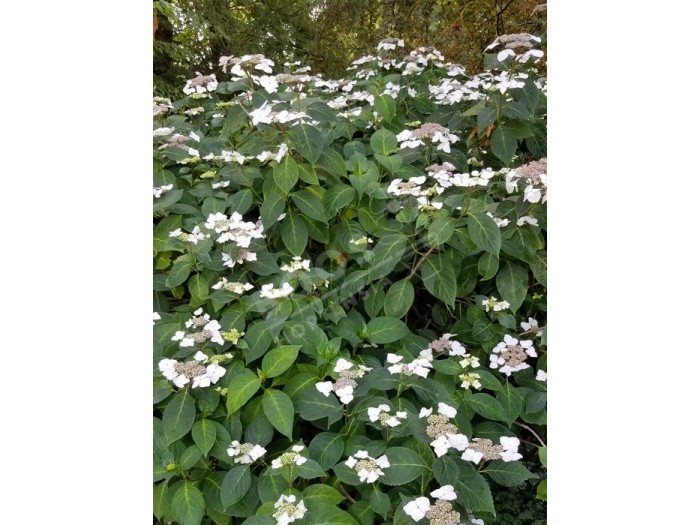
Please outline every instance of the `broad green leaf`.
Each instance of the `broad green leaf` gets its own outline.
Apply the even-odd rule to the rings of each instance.
[[[158,224],[154,227],[153,234],[153,248],[155,253],[162,252],[166,252],[171,250],[169,239],[169,233],[181,227],[183,217],[180,215],[171,214],[160,220]]]
[[[166,280],[166,286],[173,288],[185,282],[187,279],[194,265],[194,257],[190,254],[186,254],[176,258]]]
[[[498,271],[499,267],[499,256],[487,252],[483,253],[479,259],[478,266],[478,271],[482,276],[482,280],[485,281],[490,279],[494,277]]]
[[[485,418],[498,421],[506,421],[510,418],[505,413],[503,406],[499,403],[497,399],[490,395],[485,393],[479,393],[471,395],[468,402],[475,412]]]
[[[213,446],[216,440],[216,428],[213,422],[205,418],[202,418],[194,423],[191,431],[193,440],[201,452],[206,456]]]
[[[387,344],[399,340],[410,332],[405,323],[397,318],[391,317],[378,317],[367,322],[367,338],[371,342],[377,344]]]
[[[432,466],[433,475],[438,482],[442,485],[452,484],[457,477],[459,471],[457,465],[454,460],[447,456],[443,455],[435,460]]]
[[[412,306],[414,299],[414,288],[409,279],[404,279],[393,284],[386,293],[384,304],[384,313],[388,316],[399,318],[403,317]]]
[[[273,192],[268,194],[260,208],[261,221],[262,221],[264,229],[267,230],[276,223],[284,211],[285,207],[285,196],[281,193]]]
[[[196,301],[201,303],[201,302],[205,301],[209,293],[209,282],[203,275],[198,273],[194,275],[189,279],[188,283],[188,287],[191,297]]]
[[[273,169],[273,176],[275,183],[284,194],[288,194],[290,190],[294,187],[299,177],[299,170],[296,162],[291,155],[285,155],[282,159]]]
[[[520,265],[508,260],[504,260],[496,277],[496,286],[501,297],[510,303],[510,311],[515,312],[520,308],[526,297],[529,283],[528,272]]]
[[[328,416],[329,421],[337,421],[342,417],[343,411],[341,406],[336,396],[332,394],[326,397],[322,394],[313,386],[299,393],[297,405],[301,418],[307,421],[314,421]]]
[[[497,393],[497,398],[503,408],[505,419],[504,421],[510,426],[520,415],[523,407],[524,401],[522,396],[510,383],[506,383],[502,391]]]
[[[495,516],[495,512],[492,495],[488,484],[482,475],[475,471],[473,467],[465,462],[461,461],[458,463],[459,471],[459,477],[455,486],[455,491],[457,495],[457,501],[464,506],[474,512],[488,512]]]
[[[403,447],[389,447],[385,453],[389,461],[390,467],[384,469],[384,475],[380,479],[383,484],[390,485],[403,485],[415,479],[423,473],[428,467],[417,453],[410,449]]]
[[[385,493],[381,491],[377,485],[375,485],[370,496],[369,501],[372,509],[384,519],[385,519],[390,509],[391,505],[389,496]]]
[[[492,132],[490,145],[492,152],[502,161],[505,166],[510,166],[514,157],[517,146],[517,139],[513,130],[507,127],[500,125]]]
[[[536,498],[542,500],[547,501],[547,481],[548,480],[544,479],[539,484],[537,488]]]
[[[541,462],[544,467],[547,468],[547,447],[540,447],[538,450],[538,455]]]
[[[480,110],[477,115],[477,124],[481,133],[489,126],[495,122],[497,117],[497,108],[494,106],[487,106]]]
[[[317,462],[312,459],[307,459],[302,465],[298,465],[293,466],[293,472],[297,474],[304,479],[312,479],[326,476],[326,472]]]
[[[314,484],[305,488],[303,492],[303,499],[309,509],[317,505],[336,505],[345,500],[345,496],[344,496],[334,488],[328,485],[322,484]]]
[[[288,133],[290,141],[292,147],[301,154],[304,159],[313,164],[318,160],[325,146],[325,139],[319,130],[315,127],[309,124],[300,123],[289,128]]]
[[[158,519],[162,518],[166,510],[169,506],[168,491],[169,488],[167,480],[153,486],[153,513]]]
[[[436,246],[444,243],[448,241],[454,232],[454,222],[448,217],[440,217],[431,224],[428,230],[426,238],[431,244]]]
[[[172,443],[182,437],[190,431],[194,422],[196,412],[194,400],[188,393],[186,389],[182,389],[170,399],[163,413],[162,426],[167,445]]]
[[[500,485],[509,487],[516,486],[529,479],[538,479],[538,476],[529,471],[521,462],[517,461],[506,462],[499,460],[495,460],[488,463],[480,472],[487,475]]]
[[[304,215],[311,219],[319,221],[327,224],[327,220],[324,211],[322,200],[317,194],[307,189],[293,193],[292,195],[292,199],[295,204]]]
[[[221,501],[224,507],[228,507],[243,498],[250,488],[251,484],[251,476],[249,467],[246,465],[240,465],[229,470],[222,482],[221,491]]]
[[[244,339],[249,348],[244,353],[247,364],[257,359],[265,353],[272,342],[273,337],[267,322],[263,321],[256,321],[247,327]]]
[[[398,142],[395,134],[383,128],[381,128],[374,133],[370,139],[370,145],[375,153],[385,156],[388,156],[396,149]]]
[[[342,510],[335,506],[331,505],[321,507],[321,505],[314,509],[309,509],[304,517],[299,523],[302,525],[359,525],[357,521],[347,512]]]
[[[296,214],[288,214],[282,223],[281,232],[282,239],[285,245],[294,256],[301,256],[306,248],[308,241],[308,230],[306,225],[302,219]]]
[[[269,389],[264,391],[262,405],[264,413],[270,423],[280,432],[292,441],[292,435],[294,420],[294,405],[287,395],[282,391],[273,389]]]
[[[453,309],[455,304],[457,282],[454,268],[445,257],[438,255],[430,255],[424,262],[421,267],[421,276],[423,283],[428,291],[434,296],[443,301]]]
[[[373,105],[374,109],[382,116],[385,121],[389,122],[393,119],[396,114],[396,103],[393,98],[389,95],[380,95],[375,98]]]
[[[351,203],[354,199],[356,194],[355,189],[344,184],[336,184],[328,189],[324,195],[322,201],[326,217],[330,218],[335,216],[338,211]]]
[[[204,516],[205,506],[204,498],[202,494],[193,482],[189,481],[185,481],[177,489],[172,496],[171,506],[174,516],[180,525],[199,525]]]
[[[247,368],[242,372],[234,376],[231,380],[228,386],[228,390],[226,402],[227,412],[230,415],[240,409],[258,390],[261,384],[261,379]]]
[[[494,255],[498,256],[501,244],[501,235],[498,227],[492,218],[483,212],[475,212],[469,214],[467,221],[467,227],[469,235],[478,248]]]
[[[323,432],[316,435],[311,441],[309,445],[309,450],[312,458],[318,461],[322,468],[328,469],[337,463],[343,454],[345,444],[342,435],[328,432]]]
[[[336,151],[331,149],[325,149],[323,152],[316,166],[324,170],[338,178],[342,178],[346,176],[346,168],[345,161],[342,155]]]
[[[276,377],[284,372],[294,363],[297,358],[299,350],[302,347],[299,345],[285,345],[273,349],[266,353],[262,362],[262,370],[266,377]]]

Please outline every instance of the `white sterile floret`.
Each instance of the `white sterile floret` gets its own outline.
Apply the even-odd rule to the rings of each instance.
[[[417,177],[410,177],[408,181],[400,179],[393,179],[387,189],[388,193],[398,196],[407,195],[420,196],[422,190],[421,186],[426,180],[426,176],[421,176]]]
[[[254,288],[250,283],[234,282],[230,282],[223,276],[219,282],[212,286],[212,289],[219,290],[229,291],[240,295]]]
[[[294,292],[294,288],[288,283],[284,282],[280,288],[275,289],[273,284],[269,284],[263,285],[261,289],[260,296],[266,298],[274,299],[288,296],[289,295]]]
[[[163,193],[168,191],[172,189],[173,188],[173,184],[167,184],[169,185],[165,185],[158,187],[153,187],[153,197],[156,198],[160,198]]]
[[[189,95],[196,93],[204,94],[216,90],[218,83],[214,74],[204,76],[197,72],[198,76],[187,81],[183,91],[185,94]]]
[[[457,410],[453,407],[441,402],[439,402],[438,405],[438,413],[443,415],[449,418],[453,418],[457,415]]]
[[[350,244],[353,244],[357,246],[364,246],[368,244],[372,244],[374,242],[372,238],[368,237],[365,236],[354,240],[349,241]]]
[[[299,256],[294,256],[291,262],[288,264],[283,265],[280,269],[287,272],[292,273],[301,270],[310,271],[310,260],[304,260]]]
[[[395,354],[389,353],[387,356],[387,362],[393,365],[386,367],[391,374],[402,374],[408,376],[417,375],[426,379],[432,366],[432,352],[429,350],[425,350],[420,353],[419,357],[407,364],[399,363],[403,360],[403,356],[399,356]]]
[[[345,464],[356,471],[361,482],[373,483],[385,474],[382,469],[390,467],[390,464],[386,455],[376,458],[370,457],[367,451],[360,450],[346,460]]]
[[[373,422],[379,421],[382,426],[389,427],[395,427],[401,424],[401,419],[405,419],[407,416],[407,412],[403,411],[398,411],[394,416],[390,415],[390,408],[387,404],[382,404],[377,407],[368,407],[368,416],[370,421]]]
[[[266,101],[262,106],[250,112],[249,115],[251,119],[252,125],[255,126],[260,123],[271,124],[273,119],[272,112],[272,108],[268,106]]]
[[[227,451],[228,455],[233,457],[234,463],[249,464],[255,461],[261,457],[267,452],[266,449],[257,444],[247,443],[239,443],[239,441],[233,440]]]
[[[478,390],[482,388],[482,384],[480,382],[481,376],[477,373],[473,372],[469,372],[465,374],[460,374],[458,377],[462,382],[460,386],[465,389],[474,388]]]
[[[275,77],[271,76],[264,75],[259,77],[255,76],[252,77],[255,83],[259,84],[261,86],[269,93],[276,93],[279,87],[279,85]]]
[[[523,456],[517,452],[520,443],[517,437],[510,437],[504,436],[500,438],[500,443],[503,449],[500,453],[502,460],[508,462],[512,461],[516,461],[522,458]]]
[[[404,512],[408,515],[415,521],[419,521],[424,518],[426,514],[430,507],[430,500],[426,497],[420,497],[415,500],[413,500],[405,504],[403,507]]]
[[[275,511],[272,516],[276,521],[276,525],[286,525],[304,517],[307,510],[303,500],[296,502],[296,496],[282,494],[274,505]]]
[[[306,462],[308,459],[299,453],[306,448],[302,445],[293,445],[291,452],[286,452],[272,461],[271,466],[274,470],[283,467],[290,467],[294,465],[300,466]]]
[[[486,312],[493,310],[494,312],[503,311],[510,307],[510,303],[504,300],[500,301],[495,297],[492,296],[488,299],[483,300],[481,305],[485,307]]]
[[[161,316],[156,312],[153,312],[153,325],[155,325],[155,321],[157,320],[161,320]]]
[[[173,127],[161,127],[153,130],[153,135],[154,137],[165,136],[169,135],[176,129]]]
[[[528,215],[527,215],[520,217],[517,221],[517,226],[522,226],[526,224],[528,224],[534,226],[538,226],[538,219]]]
[[[275,160],[276,162],[280,162],[283,157],[289,152],[288,147],[286,143],[284,143],[279,146],[278,152],[275,154],[269,151],[264,151],[255,157],[262,163],[267,162],[271,160]]]
[[[535,318],[529,317],[527,322],[521,322],[520,324],[523,330],[528,331],[536,331],[538,328],[538,322]]]
[[[454,489],[453,485],[446,485],[431,492],[430,494],[433,498],[445,500],[450,501],[457,499],[457,496]]]
[[[533,346],[533,342],[526,340],[521,341],[509,335],[505,335],[503,341],[493,348],[490,358],[490,368],[497,368],[502,372],[509,376],[514,372],[528,368],[530,365],[526,363],[527,357],[537,357],[537,354]]]
[[[505,218],[498,218],[494,216],[491,212],[487,212],[487,216],[491,217],[498,227],[501,228],[505,227],[510,223],[509,219]]]
[[[184,387],[187,383],[192,382],[192,388],[203,387],[207,387],[216,382],[225,374],[226,370],[214,362],[205,367],[204,364],[210,359],[202,352],[199,350],[192,361],[182,362],[172,359],[162,359],[159,363],[159,369],[164,376],[180,388]]]
[[[212,189],[226,188],[227,187],[230,185],[230,181],[226,180],[225,181],[215,182],[217,183],[212,183]]]
[[[547,374],[546,372],[542,370],[538,370],[538,371],[535,378],[536,380],[546,382],[547,380]]]

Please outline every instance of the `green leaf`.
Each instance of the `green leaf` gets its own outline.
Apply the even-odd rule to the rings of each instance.
[[[459,477],[455,486],[455,491],[457,495],[457,501],[465,507],[474,512],[488,512],[495,516],[495,512],[492,495],[488,484],[486,480],[468,464],[464,462],[459,462]]]
[[[301,478],[306,479],[312,479],[326,476],[325,470],[315,461],[311,459],[307,459],[302,465],[297,465],[293,466],[293,472],[297,473]]]
[[[291,155],[285,155],[279,163],[274,166],[273,171],[273,176],[275,183],[284,194],[288,194],[290,190],[294,187],[299,177],[299,170],[296,162]]]
[[[300,522],[300,525],[359,525],[357,521],[348,513],[332,505],[318,507],[315,509],[309,509],[304,517]]]
[[[288,133],[290,141],[292,147],[302,155],[309,163],[314,164],[319,158],[325,146],[325,139],[319,130],[315,127],[309,124],[297,124],[289,128]]]
[[[541,462],[544,467],[547,468],[547,447],[540,447],[538,450],[538,455]]]
[[[384,303],[384,311],[387,316],[399,318],[403,317],[412,306],[414,299],[414,289],[409,279],[404,279],[393,284],[387,292]]]
[[[257,359],[264,354],[272,342],[273,337],[267,322],[263,321],[257,321],[248,326],[245,336],[243,340],[248,345],[248,349],[244,353],[247,364]]]
[[[294,406],[292,402],[286,394],[279,390],[269,389],[264,391],[262,403],[263,411],[269,422],[280,432],[292,441],[292,435],[294,419]]]
[[[380,479],[381,483],[394,486],[406,484],[420,476],[428,467],[417,453],[410,449],[403,447],[389,447],[385,453],[391,467],[384,469],[384,475]]]
[[[372,135],[370,139],[370,146],[374,152],[384,156],[388,156],[396,149],[398,142],[395,134],[383,128],[381,128]]]
[[[426,238],[430,244],[437,246],[448,241],[454,232],[454,224],[451,218],[447,217],[441,217],[433,221],[428,230]]]
[[[529,471],[522,463],[515,461],[507,462],[499,460],[495,460],[488,463],[480,472],[487,475],[500,485],[509,487],[516,486],[529,479],[538,479],[538,476]]]
[[[307,487],[303,492],[303,499],[309,509],[318,505],[336,505],[345,500],[345,496],[344,496],[334,488],[328,485],[315,484]]]
[[[272,192],[266,196],[260,208],[261,221],[265,230],[269,229],[273,225],[277,222],[280,215],[284,212],[285,206],[285,198],[282,193]]]
[[[193,440],[203,455],[207,455],[213,446],[216,440],[216,428],[213,422],[205,418],[202,418],[195,423],[191,431]]]
[[[171,506],[174,516],[180,525],[199,525],[204,516],[205,506],[204,498],[202,494],[193,482],[189,481],[185,481],[177,489],[172,496]]]
[[[251,476],[250,471],[247,465],[241,465],[229,470],[222,482],[221,491],[221,501],[224,507],[228,507],[243,498],[250,488],[251,484]]]
[[[498,271],[499,267],[499,256],[491,253],[486,252],[479,258],[478,267],[478,271],[482,276],[482,280],[485,281],[490,279],[495,276]]]
[[[205,301],[209,293],[209,284],[207,279],[201,274],[195,274],[189,279],[188,284],[188,288],[191,296],[195,301],[200,302]]]
[[[342,408],[334,394],[326,397],[322,394],[313,386],[299,393],[297,405],[301,418],[307,421],[314,421],[328,416],[330,422],[339,420],[342,416],[343,412]]]
[[[477,123],[479,130],[483,132],[486,128],[495,122],[497,117],[497,108],[494,106],[487,106],[480,110],[477,115]]]
[[[316,435],[311,441],[309,445],[309,450],[312,458],[316,459],[322,468],[328,469],[337,463],[343,454],[345,444],[342,435],[328,432],[323,432]]]
[[[503,408],[505,418],[504,421],[510,426],[520,416],[524,402],[524,398],[510,383],[506,383],[502,391],[497,394],[497,398]]]
[[[393,98],[389,95],[380,95],[374,99],[373,107],[383,118],[386,122],[390,122],[396,114],[396,103]]]
[[[165,282],[166,286],[172,289],[186,281],[194,265],[194,257],[190,254],[180,255],[174,262],[173,266]]]
[[[457,282],[454,268],[449,262],[446,257],[439,255],[431,255],[426,259],[421,267],[421,276],[423,283],[428,291],[434,296],[446,303],[449,307],[454,308],[455,304]]]
[[[342,155],[336,151],[331,149],[325,149],[316,165],[316,166],[339,178],[345,177],[347,173],[346,168],[345,161]]]
[[[394,154],[389,156],[385,156],[376,152],[374,158],[391,173],[394,174],[400,169],[403,163],[403,157],[399,154]]]
[[[189,395],[187,390],[182,389],[171,398],[163,413],[162,426],[166,442],[168,445],[182,437],[190,431],[194,422],[196,412],[194,400]]]
[[[323,208],[323,204],[321,198],[315,193],[307,189],[293,193],[292,195],[292,199],[295,204],[304,215],[311,219],[319,221],[327,224],[327,220]]]
[[[520,265],[508,260],[504,260],[496,277],[496,286],[501,297],[510,303],[510,310],[515,313],[520,307],[524,301],[527,294],[529,280],[527,271]]]
[[[183,216],[172,214],[165,217],[154,227],[153,234],[153,248],[154,252],[166,252],[171,250],[169,233],[177,229],[182,227],[182,222]]]
[[[537,488],[536,497],[538,499],[542,500],[547,501],[547,481],[548,480],[544,479],[539,484]]]
[[[491,136],[491,140],[490,144],[491,150],[503,163],[506,167],[511,165],[517,146],[517,139],[514,132],[511,129],[501,125],[494,130]]]
[[[240,409],[258,390],[261,384],[260,378],[248,369],[244,369],[243,371],[232,378],[229,384],[226,402],[227,412],[230,415]]]
[[[478,248],[494,255],[498,256],[501,245],[501,235],[498,227],[492,218],[485,213],[481,212],[470,213],[467,222],[467,227],[469,235]]]
[[[454,460],[447,456],[443,455],[435,460],[432,467],[433,474],[435,478],[441,485],[452,484],[453,482],[458,476],[459,471],[457,465]]]
[[[397,318],[391,317],[378,317],[367,322],[367,338],[371,342],[377,344],[387,344],[399,340],[410,332],[405,323]]]
[[[352,202],[355,197],[355,190],[353,187],[343,184],[336,184],[328,189],[324,195],[322,201],[326,217],[330,218],[335,216],[338,211]]]
[[[389,496],[385,493],[381,491],[377,485],[374,485],[369,500],[372,509],[384,519],[385,519],[390,509],[391,505]]]
[[[300,217],[296,214],[288,214],[282,223],[281,232],[282,239],[285,245],[294,256],[301,256],[306,248],[308,241],[308,230],[306,225]]]
[[[266,377],[276,377],[284,372],[294,363],[297,358],[299,350],[302,347],[299,345],[285,345],[273,349],[266,353],[262,362],[262,370]]]
[[[503,406],[499,403],[497,399],[490,395],[485,393],[477,393],[470,396],[468,403],[475,412],[485,418],[498,421],[507,421],[508,417],[505,413]]]
[[[167,480],[153,486],[153,513],[158,519],[162,518],[166,510],[169,506],[168,493],[169,486]]]

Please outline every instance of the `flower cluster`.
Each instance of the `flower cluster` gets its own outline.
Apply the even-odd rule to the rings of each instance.
[[[526,363],[527,356],[538,357],[531,341],[526,340],[521,341],[509,335],[505,335],[504,340],[494,347],[490,356],[490,368],[497,368],[502,372],[509,376],[514,372],[528,368],[530,365]]]
[[[250,246],[251,240],[255,238],[260,239],[264,238],[263,231],[263,227],[261,222],[255,223],[243,221],[243,216],[235,211],[230,218],[222,213],[209,214],[204,226],[208,229],[220,234],[216,242],[223,243],[227,241],[233,241],[237,247],[246,248]]]
[[[190,234],[183,232],[181,228],[174,230],[169,233],[169,238],[175,238],[183,242],[187,242],[193,244],[197,244],[199,240],[204,240],[210,237],[210,235],[205,233],[200,230],[199,226],[195,226]]]
[[[481,461],[496,460],[500,459],[507,462],[520,460],[523,456],[517,452],[520,444],[518,438],[503,436],[500,439],[500,445],[495,444],[489,439],[476,437],[471,440],[460,458],[477,464]]]
[[[438,414],[433,414],[433,408],[422,408],[419,414],[420,418],[427,417],[427,421],[428,425],[426,431],[429,437],[433,439],[430,444],[433,448],[436,455],[440,457],[447,453],[451,447],[461,452],[466,448],[469,442],[467,437],[463,434],[459,433],[456,425],[450,422],[450,419],[455,417],[457,412],[456,409],[444,403],[440,402],[438,405]]]
[[[538,160],[530,162],[513,170],[508,171],[505,180],[507,193],[514,193],[518,188],[518,184],[522,179],[526,185],[523,191],[523,197],[526,202],[536,203],[541,201],[543,204],[547,199],[547,159],[543,158]]]
[[[266,298],[275,299],[288,296],[294,292],[294,288],[288,283],[284,282],[279,289],[275,289],[273,283],[262,285],[260,295],[261,297]]]
[[[355,379],[363,377],[366,372],[372,369],[360,364],[356,370],[351,369],[356,365],[351,362],[341,357],[337,362],[334,368],[334,372],[338,373],[339,375],[335,382],[328,381],[316,383],[315,387],[320,392],[327,397],[333,392],[337,395],[341,403],[346,404],[350,403],[354,398],[354,391],[357,386]]]
[[[431,525],[460,525],[461,519],[459,512],[453,510],[451,502],[457,499],[457,495],[452,485],[446,485],[429,493],[436,500],[432,505],[427,497],[420,497],[407,503],[403,506],[403,510],[415,521],[419,521],[427,516]]]
[[[166,192],[172,189],[173,188],[173,184],[167,184],[169,185],[165,185],[158,187],[153,187],[153,197],[156,198],[160,198],[164,192]]]
[[[484,299],[482,302],[482,306],[484,306],[487,313],[491,310],[495,312],[507,310],[510,306],[510,302],[509,304],[506,300],[500,301],[495,297],[492,296],[488,299]]]
[[[387,189],[388,193],[398,196],[405,195],[420,196],[422,193],[421,185],[426,181],[426,176],[420,176],[418,177],[411,177],[406,181],[399,179],[393,179]]]
[[[436,123],[425,123],[418,128],[413,130],[405,130],[397,135],[397,140],[401,143],[399,148],[416,148],[423,144],[426,139],[433,143],[438,143],[436,150],[448,153],[451,151],[450,144],[456,142],[459,138],[455,135],[450,133],[448,129]]]
[[[212,289],[218,290],[222,290],[232,292],[240,295],[254,288],[252,284],[247,283],[237,282],[229,282],[226,277],[222,277],[219,282],[212,286]]]
[[[179,362],[173,359],[162,359],[159,364],[159,368],[162,374],[180,388],[192,381],[192,388],[203,387],[207,387],[217,382],[226,373],[225,369],[216,363],[212,363],[206,366],[203,366],[210,360],[204,352],[198,351],[195,355],[193,360],[185,362]]]
[[[183,90],[185,94],[190,95],[195,93],[200,94],[204,94],[217,90],[218,84],[214,74],[208,75],[202,75],[198,72],[196,77],[187,81]]]
[[[353,455],[349,457],[345,463],[348,467],[353,468],[357,473],[361,482],[373,483],[379,479],[384,473],[382,469],[391,467],[386,454],[376,459],[369,456],[368,451],[360,450]]]
[[[408,363],[400,363],[405,358],[396,354],[390,353],[387,354],[388,371],[392,374],[399,374],[407,376],[416,375],[425,378],[427,378],[429,372],[433,367],[432,365],[433,355],[430,349],[420,351],[419,357]]]
[[[466,356],[466,348],[458,342],[450,339],[455,336],[455,334],[445,333],[440,338],[429,343],[428,349],[437,354],[441,354],[447,350],[450,356]]]
[[[302,445],[294,445],[291,452],[286,452],[272,461],[271,466],[274,469],[278,469],[284,467],[290,467],[294,465],[300,466],[306,462],[307,458],[299,454],[305,447]]]
[[[395,415],[390,415],[390,407],[386,404],[381,404],[377,407],[369,407],[367,410],[370,422],[375,422],[379,421],[380,425],[387,427],[395,427],[401,424],[401,419],[407,419],[407,411],[397,411]]]
[[[203,309],[199,308],[193,313],[193,317],[184,323],[191,332],[177,331],[171,340],[180,342],[180,347],[193,347],[195,343],[202,344],[210,341],[221,345],[225,344],[220,332],[221,326],[218,321],[210,319],[209,314],[203,314]]]
[[[286,264],[280,267],[281,270],[287,272],[292,273],[301,270],[310,271],[310,260],[302,260],[302,258],[296,255],[289,264]]]
[[[263,456],[267,452],[266,449],[257,444],[247,443],[241,443],[237,440],[232,441],[230,447],[226,450],[229,456],[233,457],[234,463],[248,464],[252,463]]]
[[[272,516],[276,521],[276,525],[287,525],[290,523],[303,518],[307,510],[303,500],[300,500],[297,504],[295,495],[286,495],[282,494],[274,505],[275,511]]]

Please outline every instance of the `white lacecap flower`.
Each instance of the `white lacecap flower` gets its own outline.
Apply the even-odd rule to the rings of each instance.
[[[266,453],[266,449],[257,444],[247,443],[242,444],[234,440],[227,450],[228,455],[234,457],[234,463],[249,464],[255,461],[261,457]]]
[[[522,226],[526,224],[528,224],[534,226],[538,226],[538,219],[528,215],[527,215],[520,217],[517,221],[517,226]]]
[[[289,273],[292,273],[301,270],[310,271],[310,260],[302,260],[302,258],[296,255],[289,264],[283,265],[280,269]]]
[[[307,510],[302,499],[297,504],[296,496],[282,494],[274,505],[275,511],[272,516],[276,521],[276,525],[286,525],[304,517]]]
[[[529,317],[527,322],[521,322],[520,324],[523,330],[528,331],[539,328],[538,327],[538,322],[535,318]]]
[[[408,515],[415,521],[419,521],[424,518],[426,514],[430,507],[430,500],[426,497],[420,497],[415,500],[413,500],[404,505],[403,508],[404,512]]]
[[[274,299],[288,296],[289,295],[294,292],[294,288],[290,286],[288,282],[284,282],[280,288],[275,289],[273,284],[267,284],[262,286],[261,289],[260,296],[266,298]]]
[[[294,465],[300,466],[306,462],[308,459],[299,453],[306,448],[302,445],[294,445],[291,452],[286,452],[271,462],[271,467],[274,469],[278,469],[284,467],[291,467]]]
[[[538,357],[531,341],[525,340],[521,341],[509,335],[504,335],[504,341],[498,344],[492,351],[493,352],[490,356],[490,368],[497,368],[502,372],[509,376],[514,372],[530,367],[526,362],[527,357]]]
[[[440,402],[439,404],[438,402],[438,413],[439,413],[449,418],[451,418],[455,417],[457,413],[456,409],[444,403]]]
[[[542,370],[538,370],[535,378],[536,380],[546,382],[547,380],[547,374],[546,372]]]
[[[370,457],[367,451],[360,450],[346,460],[345,464],[356,471],[361,482],[373,483],[379,479],[379,477],[384,475],[383,469],[391,467],[386,454],[376,459]]]
[[[161,317],[157,312],[153,312],[153,325],[155,325],[155,321],[161,319]]]
[[[454,489],[453,485],[446,485],[431,492],[430,494],[433,498],[446,500],[447,501],[451,501],[457,499],[457,496]]]

